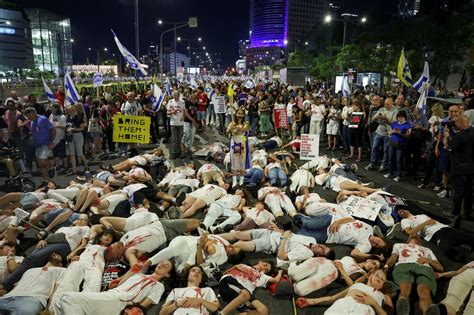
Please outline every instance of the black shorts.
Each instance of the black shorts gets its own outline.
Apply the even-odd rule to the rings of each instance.
[[[227,277],[222,278],[219,283],[219,292],[223,301],[227,303],[231,302],[233,300],[238,297],[242,289],[243,290],[248,290],[243,287],[235,278],[231,276],[227,276]],[[251,295],[250,302],[253,298],[253,295]]]
[[[154,188],[149,187],[145,187],[137,191],[133,194],[133,200],[134,204],[140,204],[142,203],[144,199],[146,199],[150,201],[156,200],[156,195],[159,191]]]
[[[65,158],[67,157],[66,152],[66,143],[65,139],[63,139],[53,148],[52,153],[53,151],[53,157],[61,158]]]

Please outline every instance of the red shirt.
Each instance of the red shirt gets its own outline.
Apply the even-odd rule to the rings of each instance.
[[[204,92],[203,92],[198,95],[198,111],[206,111],[207,104],[208,102],[208,98],[206,93]]]

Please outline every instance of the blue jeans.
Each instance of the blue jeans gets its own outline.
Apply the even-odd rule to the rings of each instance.
[[[391,146],[389,146],[389,167],[388,169],[390,174],[393,175],[400,177],[402,168],[403,160],[405,152],[405,148],[406,144],[400,144],[398,148],[395,148]]]
[[[252,186],[258,186],[263,176],[263,170],[258,168],[251,168],[248,173],[247,172],[244,176],[244,184]]]
[[[278,167],[273,167],[275,168],[270,169],[268,175],[270,182],[273,186],[277,184],[277,180],[279,177],[280,181],[280,185],[283,186],[285,185],[287,181],[287,177],[285,173],[282,169]]]
[[[48,261],[52,253],[55,252],[65,257],[72,251],[68,243],[54,243],[52,244],[47,244],[44,248],[35,249],[30,255],[25,258],[17,269],[4,280],[3,285],[6,290],[9,291],[13,288],[13,285],[19,281],[25,272],[29,269],[39,267],[43,267]]]
[[[249,116],[250,133],[253,137],[255,135],[256,131],[257,124],[258,118],[257,116]]]
[[[327,229],[331,224],[332,220],[332,216],[330,214],[326,214],[321,216],[315,217],[308,217],[300,215],[294,216],[295,220],[300,222],[301,227],[297,234],[299,234],[314,237],[318,243],[325,243],[328,237],[328,233]]]
[[[378,159],[378,155],[381,145],[383,149],[383,155],[382,166],[387,167],[388,167],[389,154],[388,149],[388,142],[389,138],[388,136],[384,136],[377,134],[375,134],[375,136],[373,140],[373,143],[371,153],[370,163],[373,165],[377,164]]]
[[[349,129],[348,125],[343,125],[342,128],[342,135],[343,145],[344,151],[349,151],[350,149],[350,138]]]
[[[24,296],[16,296],[12,297],[0,298],[0,314],[23,315],[35,315],[44,309],[44,307],[40,300],[34,297]]]

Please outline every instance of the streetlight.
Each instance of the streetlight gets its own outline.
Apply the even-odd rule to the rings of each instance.
[[[70,40],[71,43],[74,43],[74,39],[72,37]]]
[[[158,20],[158,24],[172,24],[173,28],[163,31],[160,36],[160,74],[162,77],[163,73],[163,38],[164,34],[165,34],[172,31],[174,32],[174,59],[175,71],[175,75],[177,75],[177,51],[176,47],[177,43],[177,38],[176,33],[177,29],[183,28],[189,26],[190,28],[194,28],[198,26],[198,22],[196,17],[190,17],[187,22],[166,22],[161,20]]]
[[[181,41],[181,37],[177,37],[177,40],[180,41]]]
[[[328,15],[325,16],[324,21],[326,23],[330,23],[332,20],[332,16],[328,14]]]
[[[200,41],[201,43],[202,39],[201,36],[200,38],[199,36],[198,41]]]
[[[340,18],[334,18],[334,20],[338,21],[342,21],[344,24],[343,36],[343,40],[342,47],[344,47],[346,42],[346,39],[347,25],[351,20],[352,18],[352,21],[360,17],[356,14],[348,13],[344,13],[342,14],[341,15],[342,19]],[[329,14],[325,16],[324,21],[325,23],[329,23],[333,21],[333,17]],[[367,18],[365,17],[361,17],[359,21],[362,23],[366,23],[367,22]]]
[[[366,23],[367,22],[367,18],[366,17],[362,17],[361,19],[361,23]]]
[[[90,48],[89,46],[88,50],[91,51],[96,51],[97,61],[97,71],[100,72],[100,61],[99,63],[100,57],[100,51],[102,50],[97,48]],[[105,52],[106,52],[109,50],[106,48],[101,49],[103,50]]]

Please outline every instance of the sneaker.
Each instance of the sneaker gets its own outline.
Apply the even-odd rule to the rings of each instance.
[[[398,176],[397,176],[394,178],[392,179],[396,182],[399,182],[400,181],[400,177]]]
[[[436,194],[438,197],[443,198],[447,197],[448,193],[446,189],[442,190],[440,193]]]
[[[383,172],[387,170],[387,168],[383,166],[381,166],[378,170],[378,172]]]
[[[218,226],[214,227],[211,227],[210,230],[212,234],[222,234],[224,232],[223,228],[222,228]]]
[[[390,178],[391,176],[391,174],[389,173],[385,174],[382,176],[385,178]]]
[[[392,239],[397,233],[402,231],[401,224],[402,223],[398,222],[387,232],[387,238]]]
[[[375,168],[373,164],[370,164],[365,167],[363,168],[368,171],[370,170],[374,170]]]
[[[426,310],[425,315],[440,315],[440,308],[435,304],[430,304]]]
[[[180,193],[176,198],[176,206],[181,206],[184,201],[186,197],[186,194],[184,193]]]
[[[399,297],[396,304],[396,311],[397,315],[409,315],[410,313],[410,305],[409,300],[405,297]]]

